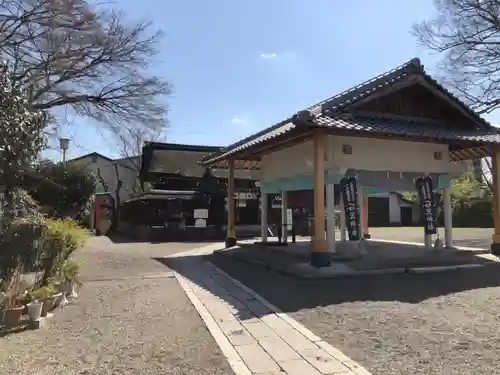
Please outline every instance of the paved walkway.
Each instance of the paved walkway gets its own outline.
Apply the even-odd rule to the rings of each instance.
[[[222,271],[209,262],[203,261],[200,255],[210,254],[216,246],[208,246],[195,251],[180,253],[169,257],[175,275],[237,375],[263,374],[268,375],[334,375],[369,375],[368,371],[350,359],[264,299],[259,295]]]

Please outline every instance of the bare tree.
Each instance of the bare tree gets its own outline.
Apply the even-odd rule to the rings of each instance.
[[[414,24],[413,31],[419,41],[429,49],[442,55],[441,67],[442,78],[467,104],[480,113],[490,112],[500,107],[500,0],[434,0],[437,13],[433,19]]]
[[[433,19],[417,23],[413,27],[413,32],[421,44],[442,56],[440,67],[441,79],[446,86],[451,88],[461,99],[480,114],[487,113],[500,108],[500,0],[434,0],[436,14]],[[484,158],[482,172],[484,181],[491,189],[491,183],[490,179],[492,166],[490,158]]]
[[[138,178],[142,167],[141,166],[142,148],[146,142],[150,141],[161,142],[166,140],[164,130],[167,128],[159,126],[155,128],[150,127],[148,128],[137,126],[122,128],[120,132],[116,134],[118,141],[118,146],[120,154],[123,158],[120,162],[132,168],[136,173]],[[144,192],[138,180],[133,192],[138,193]]]
[[[167,106],[161,99],[171,91],[169,85],[158,77],[148,74],[146,70],[158,52],[156,48],[160,32],[150,32],[151,26],[148,22],[129,23],[121,12],[89,3],[85,0],[0,0],[0,58],[8,61],[13,67],[12,78],[16,85],[29,89],[33,106],[38,109],[50,110],[59,107],[69,107],[79,115],[86,116],[106,125],[114,132],[132,123],[154,128],[166,121]]]

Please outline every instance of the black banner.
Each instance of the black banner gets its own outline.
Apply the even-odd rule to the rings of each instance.
[[[360,226],[360,219],[358,199],[358,192],[357,179],[354,177],[349,177],[341,179],[340,184],[341,191],[344,207],[346,218],[346,224],[348,232],[349,241],[357,241],[361,239]]]
[[[424,229],[426,234],[437,234],[436,212],[436,208],[434,199],[432,178],[428,176],[416,178],[415,183],[416,187],[419,197],[421,207],[424,218]]]

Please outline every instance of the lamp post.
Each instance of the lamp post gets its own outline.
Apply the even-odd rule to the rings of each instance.
[[[62,149],[63,155],[63,163],[66,163],[66,153],[69,147],[69,141],[71,141],[67,138],[59,138],[59,143],[61,151]]]

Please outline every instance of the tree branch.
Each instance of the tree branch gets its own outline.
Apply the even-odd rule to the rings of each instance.
[[[78,114],[91,118],[113,129],[131,124],[165,124],[168,108],[164,99],[171,91],[170,84],[157,77],[146,72],[158,52],[157,47],[161,33],[151,31],[151,24],[147,22],[129,23],[121,12],[91,4],[84,0],[2,0],[0,10],[0,55],[15,67],[11,77],[16,85],[30,90],[34,108],[49,110],[58,107],[70,107]]]

